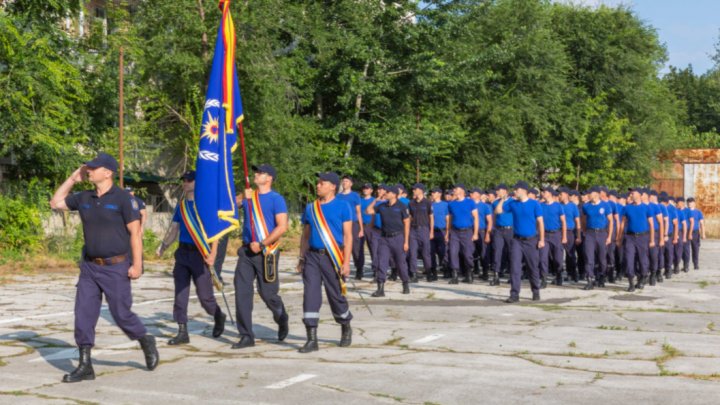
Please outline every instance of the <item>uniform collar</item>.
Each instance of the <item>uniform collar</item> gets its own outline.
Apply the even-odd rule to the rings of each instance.
[[[111,185],[113,186],[102,196],[106,196],[115,193],[120,188],[115,184]],[[101,198],[98,196],[97,189],[94,189],[92,193],[92,197],[97,198]]]

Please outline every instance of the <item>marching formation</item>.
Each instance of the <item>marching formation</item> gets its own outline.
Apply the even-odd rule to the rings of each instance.
[[[345,293],[352,259],[357,281],[365,278],[365,246],[369,247],[371,276],[378,286],[371,297],[385,297],[385,282],[400,279],[403,294],[411,294],[410,285],[420,280],[419,260],[427,282],[474,283],[476,279],[500,287],[506,278],[511,286],[507,303],[518,303],[523,279],[529,279],[533,300],[538,300],[549,279],[554,284],[583,283],[586,291],[627,280],[629,292],[662,282],[693,266],[697,271],[700,241],[706,237],[703,217],[692,198],[675,197],[644,188],[630,188],[626,194],[595,186],[582,193],[562,187],[537,190],[521,180],[511,188],[504,184],[486,190],[457,184],[451,189],[427,188],[420,182],[411,187],[412,199],[403,185],[362,184],[362,196],[353,190],[353,178],[331,172],[317,173],[316,199],[304,208],[301,218],[303,227],[297,268],[304,285],[302,321],[307,331],[307,342],[298,350],[302,353],[317,351],[323,286],[335,321],[341,326],[339,347],[351,346],[353,316]],[[103,295],[118,326],[142,347],[148,369],[153,370],[160,362],[155,340],[132,310],[131,280],[142,276],[141,204],[135,196],[113,184],[118,165],[112,156],[102,153],[75,171],[56,191],[50,203],[54,210],[79,210],[85,241],[75,304],[75,338],[80,351],[80,365],[63,378],[64,383],[95,379],[90,356]],[[279,243],[289,224],[286,200],[272,188],[279,174],[270,164],[252,166],[254,186],[235,198],[244,218],[234,282],[238,340],[231,348],[242,349],[255,346],[252,317],[255,286],[278,326],[278,341],[283,341],[289,334],[289,316],[279,292]],[[194,283],[201,306],[214,320],[212,335],[217,338],[223,334],[227,317],[213,295],[213,282],[222,291],[222,284],[211,267],[215,264],[219,243],[204,240],[195,200],[195,171],[182,174],[183,195],[164,238],[156,253],[159,257],[175,240],[179,242],[175,255],[173,320],[178,323],[177,335],[167,341],[170,346],[190,343],[187,327],[190,284]],[[73,185],[88,179],[96,189],[70,194]]]

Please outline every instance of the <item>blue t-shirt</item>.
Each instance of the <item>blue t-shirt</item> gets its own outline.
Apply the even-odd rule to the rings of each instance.
[[[382,229],[382,221],[381,216],[378,212],[380,205],[381,205],[387,202],[387,200],[376,200],[376,203],[374,207],[375,213],[374,223],[374,227],[379,230]]]
[[[195,244],[182,218],[180,211],[180,206],[178,205],[175,210],[172,221],[179,223],[179,243]],[[188,201],[191,209],[194,209],[194,201]]]
[[[688,228],[689,231],[689,225],[690,227],[691,210],[687,207],[682,210],[684,219]]]
[[[449,211],[448,208],[448,203],[445,201],[441,201],[437,202],[433,202],[432,207],[433,205],[434,228],[442,229],[446,229],[447,225],[446,221],[446,217]]]
[[[612,214],[612,208],[606,203],[601,201],[597,204],[593,204],[592,202],[584,203],[582,209],[583,213],[586,217],[586,226],[590,229],[604,229],[608,227],[608,221],[607,216]]]
[[[573,230],[576,228],[575,223],[575,219],[579,217],[579,211],[576,204],[572,203],[571,201],[566,204],[562,204],[564,215],[565,213],[567,229],[569,230]]]
[[[276,228],[276,214],[288,213],[285,199],[279,194],[273,190],[267,193],[259,195],[260,206],[264,217],[268,232],[269,235]],[[243,242],[247,244],[252,241],[253,230],[251,229],[250,212],[247,199],[243,199],[244,222],[243,225]]]
[[[555,202],[549,204],[543,203],[542,205],[544,226],[546,231],[557,231],[561,230],[562,225],[561,221],[561,217],[565,215],[562,204]]]
[[[372,221],[372,217],[371,215],[366,213],[366,210],[369,205],[376,200],[372,197],[368,197],[370,198],[361,198],[360,202],[362,219],[363,224],[368,224]]]
[[[662,216],[662,211],[660,208],[659,204],[654,203],[650,202],[648,204],[653,220],[654,227],[655,231],[659,231],[660,227],[659,220],[658,222],[657,216],[660,215]]]
[[[684,209],[676,208],[677,215],[678,219],[678,223],[679,231],[682,231],[683,223],[687,226],[685,210]]]
[[[406,207],[410,205],[409,204],[410,200],[406,197],[399,197],[398,200],[403,203]]]
[[[361,206],[361,196],[356,192],[352,191],[347,194],[337,194],[335,198],[345,201],[350,204],[352,211],[352,220],[353,222],[358,220],[357,215],[357,206]]]
[[[503,206],[503,212],[509,212],[512,216],[512,221],[514,228],[514,235],[521,237],[530,237],[537,236],[537,218],[542,217],[543,211],[540,203],[536,200],[528,199],[527,201],[523,202],[513,199],[508,199]]]
[[[678,212],[676,208],[672,205],[668,205],[665,207],[668,213],[668,224],[667,235],[672,236],[675,228],[673,222],[674,220],[678,220],[678,225],[680,224],[678,216]]]
[[[642,204],[627,204],[623,210],[622,217],[626,218],[625,233],[640,233],[649,232],[649,227],[648,218],[652,217],[649,206],[641,203]]]
[[[343,200],[336,198],[329,202],[319,206],[327,224],[338,246],[342,246],[344,241],[343,236],[343,224],[352,220],[352,209],[350,204]],[[326,249],[318,229],[313,218],[313,203],[309,203],[306,207],[302,219],[302,223],[306,225],[310,225],[310,235],[309,244],[312,249]]]
[[[658,204],[659,209],[660,209],[663,220],[663,221],[667,218],[669,218],[669,213],[667,207],[662,204]]]
[[[476,203],[476,208],[478,212],[479,222],[479,229],[487,229],[487,220],[486,216],[491,214],[491,209],[486,203],[482,202]]]
[[[692,231],[698,231],[699,229],[699,222],[704,219],[704,217],[701,211],[697,209],[691,209],[689,210],[690,216],[689,218],[694,218],[694,221],[695,219]]]
[[[477,210],[475,202],[468,198],[466,198],[461,201],[453,201],[449,203],[448,209],[451,216],[451,224],[453,228],[460,229],[471,228],[474,224],[472,212]]]
[[[495,225],[498,227],[513,227],[513,217],[511,213],[504,209],[502,214],[495,214]],[[501,200],[497,198],[492,204],[492,212],[494,213],[497,206]]]

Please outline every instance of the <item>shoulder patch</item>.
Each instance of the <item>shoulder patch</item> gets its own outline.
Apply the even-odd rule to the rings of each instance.
[[[138,211],[139,209],[139,205],[136,199],[132,198],[131,201],[131,203],[133,210]]]

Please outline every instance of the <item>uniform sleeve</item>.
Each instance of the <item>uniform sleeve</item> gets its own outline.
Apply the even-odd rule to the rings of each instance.
[[[354,209],[355,211],[355,206],[350,204],[351,203],[346,203],[342,205],[341,215],[341,219],[342,223],[348,222],[352,221],[352,213]]]
[[[582,214],[587,216],[588,215],[586,206],[584,204],[582,207]]]
[[[121,211],[125,224],[128,224],[132,222],[140,219],[139,206],[137,202],[133,197],[128,195],[128,198],[125,198],[123,202],[122,201]]]
[[[653,218],[654,216],[652,211],[653,210],[648,207],[646,210],[646,214],[647,218]]]
[[[281,195],[277,194],[277,196],[274,200],[274,215],[286,213],[288,212],[286,202],[284,198]]]
[[[301,217],[301,223],[304,225],[309,225],[310,223],[310,209],[311,205],[309,204],[308,204],[303,212],[302,216]]]
[[[401,211],[401,217],[403,220],[409,218],[409,212],[406,205],[405,205]]]
[[[180,209],[179,203],[175,210],[172,220],[172,222],[175,222],[180,223],[182,219],[181,220]]]
[[[74,211],[78,210],[80,203],[80,201],[81,193],[79,192],[68,195],[65,199],[65,203],[69,210]]]
[[[566,214],[562,206],[562,204],[558,204],[559,208],[559,210],[558,208],[559,216],[564,217],[566,217]]]
[[[543,216],[543,211],[541,206],[540,203],[536,202],[534,209],[534,212],[535,218],[538,218]]]

